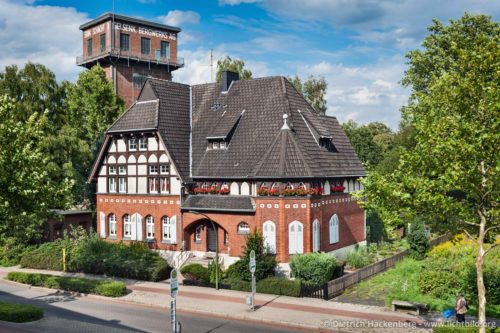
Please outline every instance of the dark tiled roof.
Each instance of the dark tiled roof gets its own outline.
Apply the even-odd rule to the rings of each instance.
[[[360,176],[364,175],[364,168],[335,117],[320,116],[311,111],[311,107],[284,77],[268,77],[259,79],[235,81],[228,93],[222,93],[219,84],[194,85],[193,91],[193,178],[297,177],[327,177]],[[207,150],[207,137],[214,137],[226,132],[235,119],[239,118],[244,110],[227,149]],[[338,152],[331,152],[319,145],[319,137],[330,137]],[[284,136],[280,134],[284,113],[289,115],[291,132]],[[213,111],[212,106],[218,102],[221,106],[220,111]],[[224,124],[220,129],[218,124]]]
[[[136,102],[124,113],[120,116],[108,130],[108,133],[129,131],[151,129],[157,128],[158,120],[158,100],[155,100]]]
[[[186,198],[181,207],[182,210],[197,210],[204,211],[209,210],[243,212],[255,212],[255,202],[253,198],[249,196],[214,195],[191,195]]]

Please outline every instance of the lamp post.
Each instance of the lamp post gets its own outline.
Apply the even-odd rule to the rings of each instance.
[[[209,220],[216,235],[216,240],[215,255],[216,269],[215,276],[215,280],[216,290],[218,290],[219,289],[218,282],[219,260],[218,255],[218,229],[216,229],[215,224],[211,218],[205,214],[199,212],[197,211],[192,210],[188,211],[196,215],[201,215],[205,217],[205,218]]]

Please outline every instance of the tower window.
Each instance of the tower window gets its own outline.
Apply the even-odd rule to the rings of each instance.
[[[145,74],[137,73],[133,73],[132,77],[133,83],[134,88],[142,88],[143,85],[148,78],[149,76]]]
[[[160,52],[162,58],[170,58],[170,43],[166,41],[161,41]]]
[[[150,54],[151,46],[151,40],[148,38],[141,37],[141,53],[145,55],[149,55]]]
[[[120,50],[123,51],[130,51],[130,35],[122,33],[120,33]]]
[[[106,34],[102,34],[101,36],[100,34],[100,52],[104,52],[106,48]]]
[[[88,39],[87,42],[87,56],[90,57],[92,56],[93,50],[93,41],[92,39]]]

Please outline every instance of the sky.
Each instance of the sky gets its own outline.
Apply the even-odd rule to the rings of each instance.
[[[352,119],[362,124],[380,120],[396,130],[400,116],[399,109],[407,102],[409,90],[399,84],[406,67],[405,53],[419,47],[433,18],[444,22],[460,18],[464,12],[490,14],[496,21],[500,16],[500,1],[485,0],[226,0],[114,0],[114,12],[180,27],[178,56],[185,58],[185,67],[173,73],[173,81],[191,84],[211,82],[210,52],[213,48],[214,61],[227,55],[244,60],[254,77],[281,75],[305,77],[322,75],[328,83],[327,100],[327,114],[335,116],[342,122]],[[81,33],[78,27],[83,23],[113,9],[113,0],[90,1],[86,0],[0,0],[0,72],[7,65],[23,66],[28,61],[44,64],[56,73],[57,79],[75,81],[83,69],[75,65],[75,58],[82,53]]]

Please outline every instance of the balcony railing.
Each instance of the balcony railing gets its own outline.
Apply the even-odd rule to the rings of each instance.
[[[149,63],[154,64],[158,64],[179,67],[184,67],[184,59],[180,57],[171,57],[161,56],[159,50],[156,50],[155,54],[149,55],[145,55],[139,52],[125,51],[118,49],[107,49],[103,51],[89,56],[78,56],[76,59],[76,64],[80,66],[85,64],[91,62],[95,61],[101,58],[109,56],[130,61],[137,61]]]

